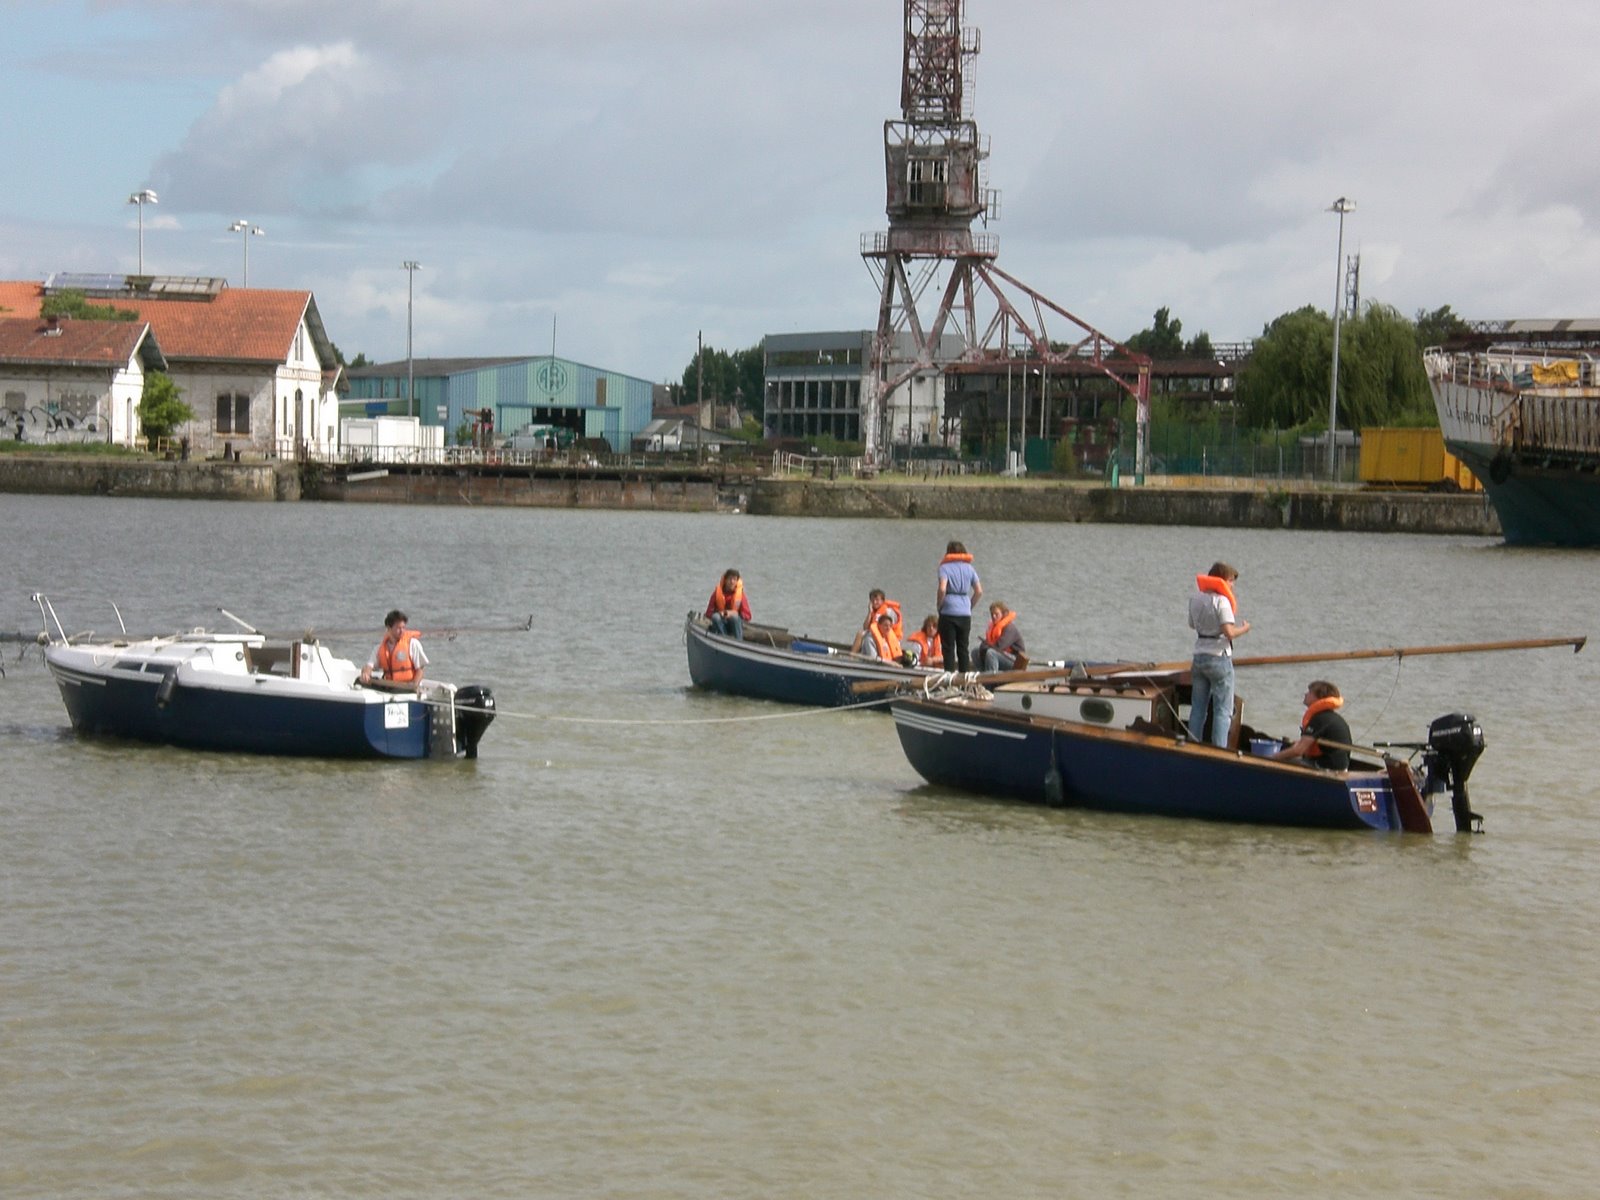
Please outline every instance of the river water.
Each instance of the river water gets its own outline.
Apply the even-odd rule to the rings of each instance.
[[[1184,658],[1191,578],[1218,556],[1236,564],[1249,654],[1597,633],[1596,554],[1509,550],[1485,539],[1096,526],[759,519],[748,516],[5,497],[0,629],[37,630],[27,593],[47,590],[71,630],[115,628],[110,600],[145,631],[220,624],[219,605],[263,627],[371,630],[326,639],[362,657],[394,604],[419,628],[535,620],[532,631],[428,640],[435,677],[492,685],[502,711],[475,763],[340,764],[201,754],[77,739],[36,652],[7,645],[0,698],[0,1193],[8,1197],[837,1197],[892,1196],[1569,1197],[1595,1194],[1600,1084],[1599,827],[1592,738],[1600,649],[1379,660],[1242,672],[1247,721],[1286,734],[1313,673],[1339,681],[1357,740],[1420,738],[1430,718],[1463,709],[1479,717],[1490,744],[1471,781],[1485,836],[1393,837],[1211,825],[1003,805],[920,785],[881,714],[802,711],[689,691],[680,626],[727,565],[742,569],[758,617],[818,636],[847,636],[879,584],[918,618],[931,607],[934,564],[952,535],[973,549],[987,592],[1016,606],[1034,654]]]

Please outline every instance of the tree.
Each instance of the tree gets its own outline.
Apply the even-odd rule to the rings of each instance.
[[[153,443],[155,439],[168,436],[180,425],[192,419],[194,415],[192,410],[181,398],[181,391],[168,375],[157,370],[146,373],[141,399],[138,408],[142,431]]]
[[[1163,306],[1155,312],[1152,326],[1133,335],[1125,342],[1129,348],[1148,355],[1155,359],[1167,359],[1183,357],[1183,344],[1181,336],[1182,322],[1171,317],[1169,307]]]
[[[1259,428],[1327,428],[1332,350],[1332,318],[1312,306],[1279,316],[1266,327],[1238,376],[1236,390],[1248,425]],[[1418,348],[1415,326],[1391,307],[1373,303],[1361,315],[1342,322],[1338,408],[1341,425],[1347,428],[1415,421],[1431,410],[1431,399]]]
[[[1148,355],[1154,359],[1200,358],[1209,359],[1215,356],[1208,333],[1203,331],[1185,343],[1182,338],[1182,321],[1171,316],[1170,308],[1163,306],[1154,313],[1152,326],[1132,336],[1126,343],[1129,348]]]
[[[720,404],[739,404],[742,410],[760,413],[764,386],[764,357],[760,344],[731,353],[706,346],[691,360],[681,376],[681,403],[694,403],[700,394],[699,366],[702,360],[704,368],[703,387],[705,401]]]
[[[1467,322],[1454,313],[1449,304],[1430,312],[1419,308],[1416,314],[1416,332],[1419,348],[1444,345],[1471,332]]]

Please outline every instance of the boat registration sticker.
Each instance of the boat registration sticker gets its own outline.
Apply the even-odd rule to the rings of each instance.
[[[409,727],[409,704],[405,702],[391,702],[384,705],[384,721],[386,729],[403,729]]]
[[[1378,798],[1376,790],[1370,789],[1353,789],[1353,794],[1358,812],[1366,813],[1376,813],[1378,809]]]

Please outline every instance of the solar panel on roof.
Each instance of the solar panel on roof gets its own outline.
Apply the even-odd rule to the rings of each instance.
[[[75,273],[61,272],[52,275],[45,280],[44,287],[46,292],[65,290],[78,290],[86,293],[97,292],[111,292],[120,293],[125,289],[126,277],[119,274],[95,273]]]

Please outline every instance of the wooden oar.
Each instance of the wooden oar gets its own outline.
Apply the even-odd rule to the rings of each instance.
[[[1396,647],[1264,656],[1244,656],[1233,659],[1235,667],[1271,666],[1379,658],[1536,649],[1571,645],[1576,654],[1587,644],[1584,636],[1404,647]],[[1192,659],[1160,663],[1073,664],[1063,667],[992,673],[977,676],[977,681],[987,686],[998,683],[1042,681],[1080,675],[1092,677],[1153,675],[1189,670]],[[899,684],[895,681],[872,681],[855,684],[852,691],[860,693],[890,690]]]

